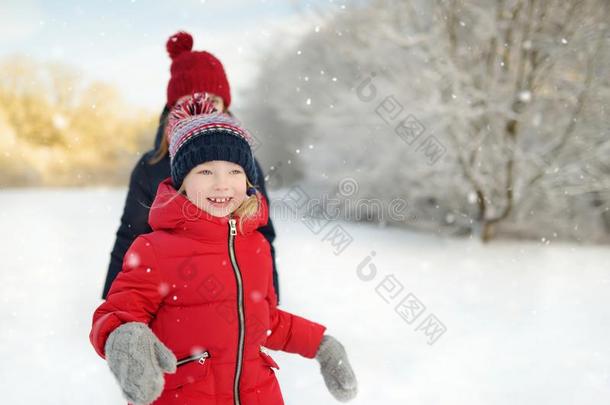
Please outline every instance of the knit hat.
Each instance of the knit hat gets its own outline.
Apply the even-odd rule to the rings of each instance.
[[[195,93],[190,97],[178,102],[170,112],[168,119],[167,133],[168,139],[172,181],[176,189],[180,188],[185,177],[195,166],[209,161],[222,160],[236,163],[242,167],[250,183],[256,184],[258,175],[251,147],[254,143],[253,139],[249,132],[234,118],[217,110],[209,98],[208,93]],[[248,190],[248,195],[252,194],[253,190]]]
[[[170,70],[171,76],[167,88],[167,106],[171,108],[177,100],[183,96],[198,92],[208,92],[221,97],[227,109],[231,103],[231,97],[229,84],[222,64],[215,56],[205,51],[192,51],[193,39],[190,34],[180,31],[170,37],[165,45],[172,62]]]

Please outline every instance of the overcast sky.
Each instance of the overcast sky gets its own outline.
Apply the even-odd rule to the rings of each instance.
[[[279,44],[287,36],[278,33],[290,33],[290,39],[314,29],[314,24],[301,16],[311,7],[326,9],[338,7],[337,1],[327,0],[306,1],[256,0],[181,0],[177,1],[125,0],[83,1],[1,0],[0,13],[0,59],[19,52],[41,61],[60,61],[79,69],[86,79],[98,78],[117,85],[129,101],[140,106],[160,110],[165,101],[165,91],[169,75],[170,60],[165,50],[165,42],[170,35],[179,30],[186,30],[194,36],[194,50],[207,50],[217,56],[224,63],[232,88],[232,95],[237,106],[240,98],[238,93],[251,83],[256,73],[255,57],[261,54],[261,49]]]

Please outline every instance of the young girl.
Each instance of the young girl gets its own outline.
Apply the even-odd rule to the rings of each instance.
[[[272,262],[269,244],[257,229],[268,220],[267,200],[252,186],[258,176],[250,148],[251,136],[229,116],[218,112],[204,94],[196,94],[177,105],[171,113],[168,129],[171,176],[160,184],[148,219],[154,232],[137,237],[125,256],[122,270],[112,285],[106,300],[94,313],[90,339],[98,354],[106,359],[127,400],[135,404],[153,404],[279,405],[283,400],[273,368],[280,368],[261,347],[293,353],[318,360],[326,386],[338,400],[347,401],[356,395],[357,383],[343,347],[335,338],[324,334],[326,327],[279,309],[272,282]]]

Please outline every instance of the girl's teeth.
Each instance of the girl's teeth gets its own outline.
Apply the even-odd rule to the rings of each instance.
[[[217,199],[213,198],[209,198],[210,200],[211,201],[215,203],[223,203],[229,200],[229,198],[219,198]]]

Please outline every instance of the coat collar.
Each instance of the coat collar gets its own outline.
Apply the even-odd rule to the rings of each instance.
[[[177,192],[173,186],[170,176],[159,184],[156,196],[149,213],[149,224],[154,231],[162,230],[187,236],[192,238],[213,241],[226,240],[229,227],[229,217],[216,217],[199,208],[185,196]],[[259,198],[259,208],[258,213],[243,221],[240,229],[240,216],[234,216],[237,222],[239,234],[246,235],[267,224],[268,218],[268,208],[266,199],[258,192],[254,198]]]

